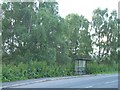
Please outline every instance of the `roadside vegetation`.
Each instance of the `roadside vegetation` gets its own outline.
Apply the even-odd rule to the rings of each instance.
[[[86,69],[88,75],[89,74],[105,74],[114,73],[118,73],[118,64],[113,64],[112,66],[109,64],[102,64],[104,63],[99,64],[95,62],[91,62],[93,63],[89,63],[87,67],[87,71]]]
[[[69,76],[73,76],[74,74],[73,65],[71,64],[64,65],[50,64],[49,65],[45,62],[31,61],[28,63],[20,63],[16,65],[13,64],[7,65],[4,64],[3,67],[3,72],[2,79],[3,81],[1,82],[6,82],[13,81],[22,80],[33,79],[50,77],[56,77]],[[115,64],[111,67],[110,65],[100,64],[98,64],[94,62],[87,64],[87,67],[88,65],[87,72],[85,73],[90,74],[101,74],[114,73],[118,73],[118,66],[119,65]]]
[[[73,13],[68,15],[64,18],[61,17],[58,12],[59,5],[55,2],[39,2],[39,6],[34,2],[8,2],[2,4],[3,15],[2,18],[2,55],[2,82],[30,79],[34,78],[51,77],[63,76],[74,75],[74,58],[88,58],[92,60],[91,62],[87,64],[87,74],[108,73],[117,72],[118,68],[117,66],[118,62],[118,54],[117,50],[118,46],[118,26],[117,13],[115,10],[108,14],[108,9],[101,10],[100,8],[94,10],[93,12],[92,21],[90,21],[82,15],[75,14]]]
[[[53,77],[55,77],[60,76],[58,77],[64,76],[68,76],[73,75],[73,72],[71,68],[72,67],[71,64],[63,65],[52,64],[48,65],[44,62],[32,61],[30,62],[25,64],[21,63],[20,63],[17,65],[11,65],[13,64],[7,65],[3,65],[3,78],[2,76],[3,82],[6,82],[20,80],[32,79],[35,78],[35,79],[38,78]]]
[[[0,64],[0,82],[2,82],[2,64]]]

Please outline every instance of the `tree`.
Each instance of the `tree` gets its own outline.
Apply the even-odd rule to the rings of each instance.
[[[43,60],[49,63],[53,63],[56,62],[64,64],[65,63],[69,62],[70,58],[68,56],[68,49],[66,41],[67,36],[66,35],[67,27],[64,21],[64,19],[59,16],[58,13],[57,3],[55,2],[39,2],[39,6],[35,5],[37,4],[33,2],[27,3],[18,2],[14,3],[10,2],[11,3],[5,3],[2,5],[3,11],[4,9],[3,28],[3,50],[4,52],[3,61],[6,60],[10,60],[9,62],[13,61],[18,62],[18,61],[27,62],[31,60],[36,60],[43,61]]]
[[[92,52],[92,47],[91,45],[92,43],[89,31],[89,22],[88,20],[83,17],[85,16],[80,16],[76,14],[70,14],[65,18],[67,23],[68,23],[69,35],[70,52],[70,55],[73,59],[75,56],[75,58],[79,57],[80,58],[85,58],[90,57],[90,52]]]
[[[12,3],[13,2],[9,2],[7,3],[3,3],[2,8],[4,12],[3,20],[2,24],[3,22],[3,28],[2,26],[3,32],[2,31],[3,41],[3,58],[7,58],[6,55],[10,56],[9,57],[8,61],[9,60],[10,60],[14,59],[16,55],[14,54],[23,54],[24,50],[23,48],[24,48],[27,42],[28,37],[29,39],[29,34],[30,34],[32,18],[33,10],[34,3],[32,2],[27,3],[23,3],[19,2],[21,3],[16,2]]]
[[[99,61],[108,61],[110,62],[111,58],[110,60],[110,55],[114,54],[113,53],[113,51],[115,55],[117,44],[117,29],[118,31],[117,26],[116,11],[113,11],[109,17],[108,10],[106,9],[102,10],[98,8],[99,9],[94,10],[93,14],[92,21],[93,30],[95,30],[95,33],[93,35],[95,39],[96,37],[95,44],[98,48],[99,46],[99,50],[98,55]]]

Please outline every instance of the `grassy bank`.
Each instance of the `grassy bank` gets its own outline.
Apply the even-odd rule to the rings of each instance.
[[[2,82],[7,82],[11,81],[24,80],[35,78],[51,77],[64,76],[69,76],[74,75],[73,70],[72,64],[63,65],[53,64],[49,64],[49,65],[45,62],[31,61],[31,62],[24,64],[25,63],[20,63],[16,65],[12,64],[7,65],[3,64],[2,67]],[[89,63],[87,66],[87,74],[98,74],[113,73],[118,71],[118,69],[117,64],[111,65],[113,66],[105,64]]]
[[[5,82],[20,80],[25,80],[35,78],[51,77],[64,76],[72,75],[72,71],[71,66],[70,64],[66,65],[58,65],[56,64],[52,65],[54,64],[49,65],[45,63],[47,62],[42,62],[32,61],[26,64],[21,63],[17,65],[5,65],[4,63],[2,70],[2,75],[3,73],[2,77],[2,81]]]
[[[99,64],[95,62],[96,63],[89,63],[87,66],[87,73],[90,74],[102,74],[113,73],[117,73],[118,71],[118,64],[108,65],[110,64]]]
[[[0,63],[0,82],[2,82],[2,65]]]

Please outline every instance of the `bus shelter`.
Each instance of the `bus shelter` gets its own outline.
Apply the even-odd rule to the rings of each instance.
[[[74,68],[75,75],[79,75],[86,74],[87,64],[88,61],[91,61],[91,59],[83,58],[77,58],[79,59],[75,59],[75,61],[74,65],[75,63]]]

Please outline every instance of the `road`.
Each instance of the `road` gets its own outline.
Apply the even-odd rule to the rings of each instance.
[[[118,78],[118,74],[106,74],[102,75],[98,75],[94,76],[96,75],[84,76],[75,78],[71,78],[67,79],[56,80],[41,82],[37,82],[33,83],[35,82],[29,84],[23,85],[13,86],[10,88],[118,88],[118,80],[119,82]]]

